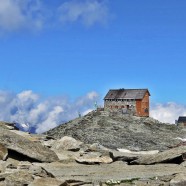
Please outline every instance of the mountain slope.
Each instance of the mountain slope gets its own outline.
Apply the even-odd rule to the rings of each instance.
[[[174,138],[180,137],[183,138],[186,136],[186,132],[174,125],[169,125],[161,123],[158,121],[151,118],[142,118],[133,116],[117,114],[112,114],[107,112],[101,111],[97,112],[93,111],[81,118],[78,118],[48,131],[46,134],[52,136],[56,138],[60,138],[64,136],[71,136],[74,138],[89,144],[95,143],[99,143],[109,148],[114,148],[112,149],[121,148],[125,148],[131,150],[153,150],[157,149],[160,150],[164,150],[177,145],[180,143],[180,140]]]

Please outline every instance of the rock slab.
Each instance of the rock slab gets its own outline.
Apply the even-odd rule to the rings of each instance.
[[[35,160],[43,162],[50,162],[57,161],[58,159],[57,155],[51,150],[48,148],[42,145],[38,142],[34,142],[27,139],[6,129],[1,128],[0,133],[0,140],[3,145],[7,148],[11,150],[15,151],[19,153]]]
[[[98,181],[105,182],[110,179],[119,180],[117,181],[128,180],[138,178],[144,179],[153,178],[160,176],[166,176],[175,174],[184,173],[186,170],[186,168],[182,166],[173,164],[169,164],[147,165],[137,165],[129,166],[121,162],[117,162],[109,164],[91,165],[86,165],[74,163],[63,164],[63,163],[56,162],[54,163],[33,163],[36,165],[40,166],[44,169],[49,173],[50,173],[55,176],[54,177],[58,179],[75,180],[80,180],[86,182],[91,182]]]
[[[31,184],[28,185],[31,186],[65,186],[67,185],[66,181],[58,180],[54,178],[37,178],[39,179],[35,179]]]
[[[186,154],[186,146],[179,146],[181,147],[177,147],[169,150],[164,151],[154,155],[144,156],[139,157],[138,159],[131,162],[131,164],[139,164],[148,165],[158,163],[180,163],[185,160],[183,160],[183,155]]]

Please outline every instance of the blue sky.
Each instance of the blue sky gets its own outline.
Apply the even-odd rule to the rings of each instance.
[[[0,0],[0,65],[1,69],[0,90],[7,93],[10,92],[16,96],[28,90],[34,94],[38,94],[43,101],[52,97],[60,98],[65,96],[69,103],[76,104],[76,100],[85,97],[90,93],[94,92],[96,96],[90,101],[101,100],[110,88],[148,88],[151,93],[151,99],[153,110],[153,116],[164,121],[170,122],[170,115],[177,110],[176,115],[171,116],[171,121],[179,115],[186,114],[186,95],[185,77],[186,59],[185,53],[186,43],[186,0],[119,0],[115,1],[107,0],[59,0],[53,1],[45,0]],[[8,120],[8,116],[0,118]],[[159,110],[165,114],[158,114]],[[87,105],[85,109],[89,109]]]

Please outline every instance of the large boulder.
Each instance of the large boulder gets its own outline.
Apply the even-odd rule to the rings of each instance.
[[[131,162],[131,164],[141,164],[148,165],[158,163],[178,163],[178,164],[183,162],[184,160],[184,154],[186,154],[186,146],[179,146],[181,147],[177,147],[169,150],[164,151],[154,155],[142,156],[138,158],[138,159]]]
[[[0,140],[2,144],[10,150],[17,152],[25,156],[37,161],[46,162],[50,162],[57,161],[58,159],[57,155],[51,150],[48,148],[42,145],[38,142],[34,142],[27,139],[6,129],[2,128],[1,127],[0,134]]]
[[[66,136],[60,139],[55,141],[52,145],[52,149],[61,150],[77,151],[81,149],[80,148],[83,143],[71,137]]]

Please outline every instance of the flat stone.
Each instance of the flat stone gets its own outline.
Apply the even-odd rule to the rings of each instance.
[[[58,180],[54,178],[39,178],[37,179],[36,179],[30,184],[27,186],[65,186],[67,185],[66,181]]]
[[[140,165],[144,164],[145,165],[158,163],[180,163],[178,162],[175,161],[180,161],[181,164],[181,161],[183,161],[183,154],[185,154],[186,152],[186,146],[179,146],[181,147],[177,147],[169,150],[164,151],[154,155],[142,156],[138,158],[138,159],[131,162],[131,164],[142,164]],[[180,160],[176,160],[176,158],[178,159]]]
[[[58,150],[60,149],[72,151],[76,151],[80,150],[81,146],[83,143],[71,137],[65,136],[64,137],[60,139],[55,141],[52,145],[52,149],[56,149]]]
[[[49,173],[50,173],[58,179],[75,180],[80,180],[86,182],[91,182],[98,181],[105,182],[110,179],[112,178],[112,179],[120,181],[124,180],[137,178],[146,179],[162,176],[166,176],[175,174],[184,173],[186,170],[186,168],[182,166],[174,164],[168,164],[146,165],[137,165],[129,166],[123,163],[123,167],[121,161],[118,165],[118,161],[110,164],[90,165],[86,165],[75,163],[69,163],[65,164],[63,163],[55,162],[53,163],[33,163],[40,166],[44,169]]]
[[[119,161],[118,160],[129,162],[137,159],[138,157],[139,159],[139,155],[132,154],[118,151],[113,150],[111,151],[112,155],[112,159],[115,161]]]
[[[180,173],[182,174],[177,174],[170,182],[170,186],[185,186],[186,184],[186,173]]]
[[[46,147],[41,145],[42,144],[38,142],[34,142],[29,140],[24,137],[14,133],[6,129],[2,128],[1,127],[0,134],[0,139],[1,143],[7,147],[9,149],[13,151],[15,151],[25,156],[38,161],[45,162],[50,162],[57,161],[58,159],[57,155],[51,150],[50,149]]]
[[[137,186],[169,186],[169,182],[164,182],[157,179],[157,180],[148,179],[146,180],[138,180],[133,182],[134,185]],[[119,185],[122,186],[122,185],[123,184]],[[131,186],[131,184],[129,185]]]
[[[6,159],[8,155],[8,151],[6,147],[2,144],[0,144],[0,160],[5,160]]]

